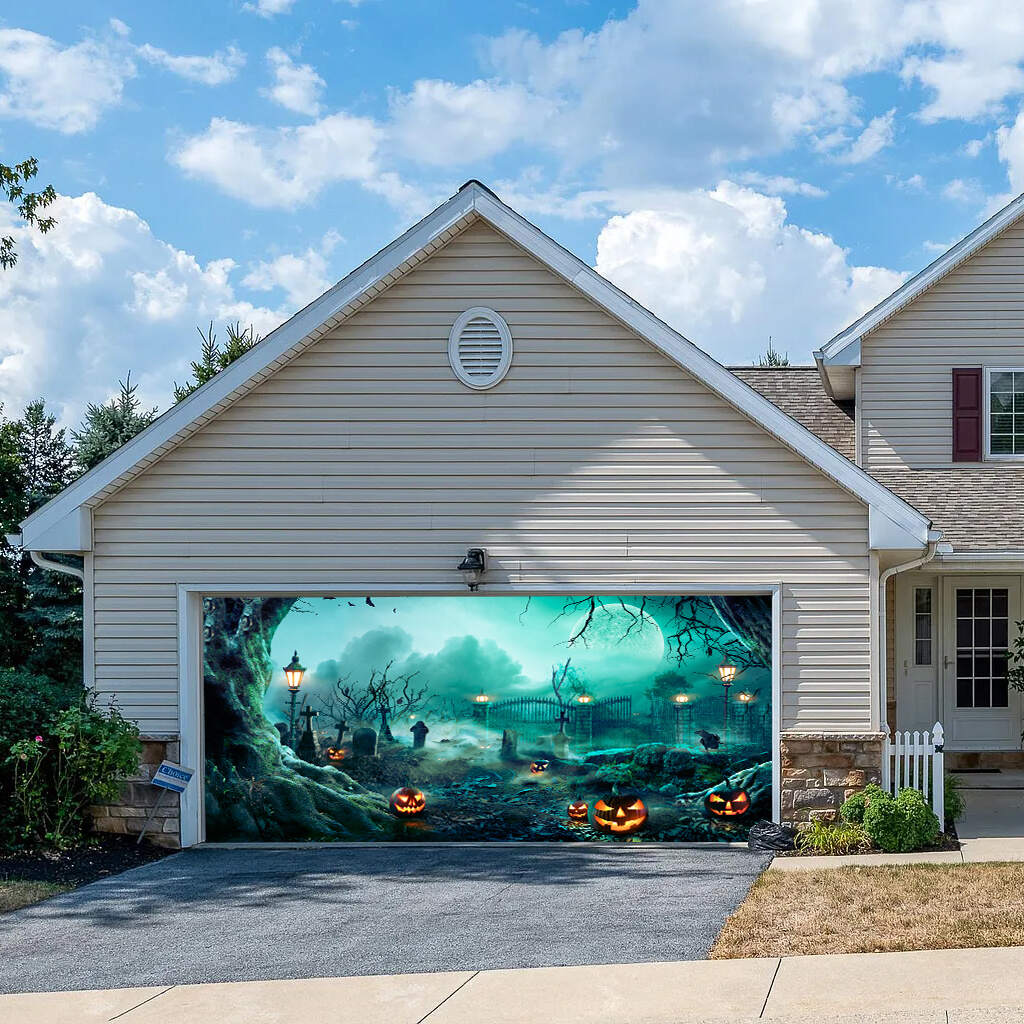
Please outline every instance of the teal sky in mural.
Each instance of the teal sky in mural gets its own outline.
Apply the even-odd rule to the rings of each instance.
[[[641,615],[640,596],[603,597],[582,638],[570,643],[586,622],[587,606],[574,607],[565,596],[374,597],[372,606],[363,598],[309,598],[297,603],[275,635],[272,650],[274,665],[283,666],[296,649],[308,670],[304,689],[311,694],[346,675],[355,683],[364,683],[370,672],[393,661],[395,674],[412,672],[440,698],[469,699],[483,689],[494,700],[550,692],[551,668],[569,658],[580,682],[597,698],[628,695],[640,699],[659,675],[669,671],[681,676],[684,688],[697,696],[721,693],[714,675],[721,653],[709,657],[699,644],[681,664],[666,655],[665,632],[671,629],[671,612],[652,604]],[[737,690],[762,688],[767,695],[768,670],[748,667],[737,679]],[[272,683],[267,699],[268,708],[284,706],[283,674]]]

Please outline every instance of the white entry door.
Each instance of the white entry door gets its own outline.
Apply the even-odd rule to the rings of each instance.
[[[1020,579],[1014,576],[988,576],[970,577],[948,576],[944,579],[943,605],[944,609],[943,680],[944,718],[947,748],[960,750],[1019,749],[1021,737],[1021,694],[1007,686],[1007,654],[1010,632],[1020,617]]]

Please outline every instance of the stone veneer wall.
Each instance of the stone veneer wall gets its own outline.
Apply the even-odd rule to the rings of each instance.
[[[151,785],[149,781],[164,758],[177,764],[179,757],[179,744],[177,740],[143,737],[139,771],[121,784],[121,798],[117,803],[90,808],[94,830],[98,832],[138,835],[161,790]],[[180,845],[179,794],[166,791],[161,801],[159,810],[147,828],[146,838],[161,846],[177,849]]]
[[[883,733],[856,733],[786,733],[781,738],[781,816],[784,821],[834,821],[844,800],[870,783],[880,783]]]

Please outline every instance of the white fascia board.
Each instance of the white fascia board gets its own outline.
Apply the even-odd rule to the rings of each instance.
[[[918,546],[925,545],[930,521],[754,390],[503,203],[480,183],[471,182],[403,235],[279,327],[264,340],[167,413],[22,523],[23,533],[37,538],[144,460],[321,327],[327,321],[473,211],[646,340],[730,403],[865,503],[882,513],[904,533],[899,547],[906,547],[906,535],[916,537]],[[46,550],[89,550],[48,546]],[[888,532],[877,534],[882,541]]]
[[[41,519],[23,524],[21,539],[23,548],[28,551],[48,552],[83,553],[92,550],[92,513],[89,507],[80,505],[73,508],[62,517],[53,521]]]
[[[39,536],[82,504],[95,496],[228,397],[254,375],[270,366],[341,310],[423,248],[472,210],[474,189],[466,189],[458,193],[361,266],[286,321],[258,344],[183,401],[173,406],[152,424],[20,524],[26,538]],[[46,551],[79,550],[49,546]]]
[[[919,296],[957,266],[969,258],[990,241],[1024,215],[1024,193],[995,214],[859,319],[834,337],[819,350],[821,361],[827,365],[839,361],[841,355],[865,336]],[[848,355],[844,361],[846,365],[859,365],[860,351],[858,343],[855,352]]]

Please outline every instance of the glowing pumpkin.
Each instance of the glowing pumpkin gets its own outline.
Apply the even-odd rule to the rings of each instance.
[[[421,814],[425,808],[425,797],[423,792],[413,787],[402,787],[393,792],[390,799],[391,810],[399,817],[412,817]]]
[[[587,821],[589,814],[589,806],[584,800],[576,800],[568,805],[567,810],[568,817],[573,821]]]
[[[593,822],[596,827],[605,832],[616,834],[624,834],[636,832],[643,827],[648,817],[648,811],[642,800],[637,795],[625,795],[614,794],[597,800],[594,806]]]
[[[712,816],[722,818],[731,818],[742,817],[749,812],[751,804],[748,792],[742,789],[728,789],[719,791],[711,791],[705,799],[705,809]]]
[[[536,760],[531,763],[530,768],[531,773],[536,774],[540,774],[546,772],[550,766],[550,762],[546,760]]]
[[[328,758],[332,763],[336,763],[345,759],[345,750],[342,748],[328,747],[326,752]]]

